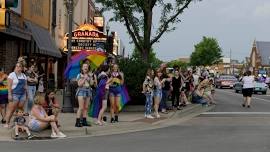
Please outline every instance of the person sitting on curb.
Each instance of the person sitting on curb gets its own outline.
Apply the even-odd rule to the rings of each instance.
[[[19,136],[19,131],[20,129],[23,133],[25,130],[28,135],[28,139],[30,139],[34,137],[31,133],[29,129],[26,125],[25,122],[26,124],[26,119],[24,117],[24,110],[20,109],[17,110],[17,115],[14,120],[15,126],[15,138],[18,138]]]
[[[61,109],[59,103],[55,97],[55,92],[52,90],[48,90],[45,95],[45,102],[43,106],[43,107],[46,111],[48,116],[53,115],[55,116],[57,126],[60,127],[58,119],[58,115],[59,115]]]
[[[192,102],[196,104],[198,104],[207,105],[207,101],[203,96],[204,91],[205,87],[205,86],[200,85],[196,87],[192,94]]]
[[[38,132],[46,129],[50,124],[52,132],[51,135],[52,138],[57,138],[57,137],[61,138],[65,138],[67,136],[61,132],[58,128],[56,124],[56,119],[54,115],[48,116],[45,110],[42,106],[44,103],[45,102],[44,97],[40,96],[36,96],[34,100],[34,105],[31,111],[31,113],[28,127],[29,125],[30,130]]]

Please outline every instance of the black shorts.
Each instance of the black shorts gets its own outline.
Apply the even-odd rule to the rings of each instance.
[[[107,100],[108,99],[109,91],[108,89],[105,89],[105,92],[102,98],[102,100]]]
[[[246,97],[252,97],[253,89],[254,88],[243,88],[242,91],[243,96]]]

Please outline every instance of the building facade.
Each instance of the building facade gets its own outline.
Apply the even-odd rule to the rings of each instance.
[[[256,39],[253,43],[250,55],[250,69],[253,73],[253,74],[257,75],[259,70],[262,69],[267,70],[269,74],[270,72],[270,42],[264,41],[256,41]]]
[[[51,0],[46,1],[40,0],[19,0],[17,8],[7,9],[10,15],[10,25],[5,27],[1,27],[0,34],[1,39],[0,42],[0,55],[3,60],[0,62],[0,66],[7,70],[5,71],[8,73],[12,71],[19,56],[24,56],[30,67],[30,60],[35,59],[37,63],[39,72],[45,74],[44,78],[47,83],[49,79],[49,75],[55,74],[54,73],[49,67],[54,65],[57,59],[61,58],[61,52],[57,48],[54,41],[51,36],[50,32],[51,26],[50,22],[51,8]]]
[[[64,50],[66,43],[67,40],[65,38],[66,33],[68,33],[68,11],[67,7],[68,3],[68,0],[54,0],[52,1],[56,1],[55,4],[57,6],[53,6],[56,8],[55,15],[56,16],[52,15],[51,17],[53,22],[54,17],[55,19],[55,26],[52,33],[54,33],[54,37],[56,44],[57,48],[62,52],[62,59],[58,63],[57,71],[60,71],[57,76],[57,85],[60,89],[64,87],[64,83],[65,81],[63,73],[67,63],[67,54]],[[78,29],[77,28],[81,25],[87,23],[93,23],[95,14],[95,6],[93,0],[73,0],[73,9],[72,13],[73,17],[72,26],[72,30]]]
[[[0,67],[2,68],[8,73],[12,72],[18,57],[21,56],[26,55],[24,54],[28,53],[27,47],[28,43],[31,39],[31,35],[30,31],[28,31],[24,25],[24,21],[22,9],[22,4],[20,0],[16,9],[10,9],[6,8],[5,10],[9,15],[10,20],[5,22],[9,22],[9,26],[1,25],[0,28],[0,56],[1,58],[0,63]]]

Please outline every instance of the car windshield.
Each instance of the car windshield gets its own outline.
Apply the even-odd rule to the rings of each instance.
[[[220,76],[220,79],[229,80],[238,80],[233,76]]]

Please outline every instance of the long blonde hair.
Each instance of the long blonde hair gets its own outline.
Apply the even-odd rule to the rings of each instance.
[[[46,100],[45,99],[45,97],[41,95],[36,95],[34,99],[34,104],[38,105],[42,105],[42,101]]]

